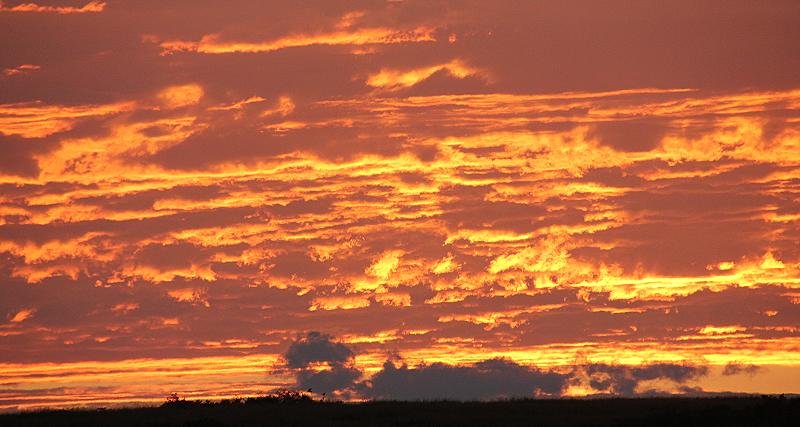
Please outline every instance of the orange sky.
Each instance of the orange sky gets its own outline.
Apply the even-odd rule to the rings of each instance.
[[[466,366],[494,357],[562,372],[587,363],[636,366],[657,362],[708,367],[709,371],[685,384],[665,381],[652,387],[670,393],[687,384],[707,392],[800,393],[800,48],[800,3],[788,0],[756,5],[748,1],[539,1],[369,1],[345,2],[75,1],[0,1],[0,410],[52,405],[159,402],[170,391],[198,397],[221,397],[292,386],[294,378],[282,356],[297,338],[316,330],[349,347],[365,378],[380,371],[386,358],[417,366],[438,362]],[[593,393],[585,384],[572,384],[564,394]]]

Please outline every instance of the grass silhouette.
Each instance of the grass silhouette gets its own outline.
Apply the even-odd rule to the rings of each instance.
[[[217,402],[184,400],[174,394],[160,407],[105,410],[65,410],[30,412],[0,415],[0,426],[58,427],[63,426],[178,427],[323,426],[556,426],[563,427],[586,426],[794,426],[800,419],[800,399],[768,396],[754,397],[673,398],[533,399],[481,402],[426,401],[412,402],[378,401],[359,403],[346,403],[314,400],[306,392],[284,391],[260,397],[229,399]]]

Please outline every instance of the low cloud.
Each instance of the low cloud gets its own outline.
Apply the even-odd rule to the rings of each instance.
[[[321,362],[335,365],[342,364],[352,360],[354,354],[352,350],[343,344],[334,342],[331,336],[317,332],[309,332],[306,336],[300,338],[291,344],[284,357],[289,368],[306,368],[315,363]]]
[[[759,366],[751,364],[742,364],[731,362],[726,365],[723,370],[722,375],[727,376],[737,375],[742,374],[753,375],[760,371],[762,368]]]
[[[593,390],[599,393],[604,393],[622,396],[633,396],[639,394],[637,389],[642,381],[655,380],[669,380],[679,384],[705,376],[708,372],[708,367],[690,365],[666,363],[657,363],[653,364],[637,366],[601,364],[587,364],[576,367],[573,378],[573,382],[587,385]]]
[[[292,343],[284,356],[288,368],[292,369],[296,376],[297,387],[301,389],[311,389],[319,393],[328,393],[351,388],[362,375],[361,371],[354,366],[354,352],[344,344],[335,342],[331,336],[317,332],[310,332]]]
[[[311,332],[291,344],[284,357],[288,367],[295,372],[297,388],[341,396],[356,396],[367,399],[386,400],[454,400],[463,401],[562,396],[569,387],[578,386],[597,394],[624,396],[649,395],[657,392],[649,389],[642,391],[642,382],[657,380],[674,382],[679,393],[703,394],[703,390],[685,384],[708,374],[708,367],[688,364],[658,363],[637,366],[590,363],[579,364],[571,369],[545,370],[530,366],[524,366],[508,359],[494,358],[467,365],[453,365],[442,363],[423,364],[416,367],[410,367],[398,358],[391,358],[385,362],[381,370],[368,379],[359,381],[363,373],[354,363],[355,352],[344,344],[335,341],[331,336],[317,332]],[[756,367],[730,364],[726,368],[727,375],[743,372],[755,372]]]
[[[336,365],[326,369],[318,371],[307,369],[298,370],[296,377],[297,387],[302,390],[311,389],[320,393],[328,393],[350,389],[361,376],[362,372],[357,368],[353,366]]]
[[[437,399],[460,400],[487,400],[503,398],[517,398],[543,395],[548,396],[560,396],[567,383],[568,376],[552,372],[541,371],[535,368],[522,366],[512,361],[503,359],[490,359],[467,366],[454,366],[441,363],[436,363],[413,368],[404,365],[397,367],[390,360],[385,363],[382,371],[373,376],[370,381],[362,383],[359,390],[365,397],[376,399],[401,400],[432,400]]]

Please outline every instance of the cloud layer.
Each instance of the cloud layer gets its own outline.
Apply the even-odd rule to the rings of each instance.
[[[653,375],[648,384],[678,377],[628,369],[658,361],[710,368],[698,384],[714,391],[800,392],[800,245],[800,100],[799,3],[780,0],[756,7],[746,0],[596,3],[587,1],[511,2],[502,6],[477,1],[297,2],[199,1],[4,1],[0,7],[0,39],[13,42],[0,53],[0,369],[1,408],[102,401],[103,392],[81,391],[87,382],[113,389],[113,402],[159,400],[135,375],[148,360],[170,372],[153,389],[222,397],[254,390],[259,381],[278,386],[296,382],[294,369],[302,372],[302,384],[321,390],[383,377],[384,384],[406,383],[425,391],[435,375],[463,379],[495,393],[493,378],[512,372],[531,379],[584,366],[584,380],[597,382],[598,390],[568,384],[565,394],[601,391],[626,394],[634,377]],[[183,365],[192,366],[190,387],[174,379]],[[521,385],[504,391],[551,393],[553,388]],[[230,364],[247,359],[246,376]],[[403,357],[384,367],[389,352]],[[341,351],[333,360],[316,354]],[[280,362],[290,345],[296,353]]]
[[[387,400],[454,400],[465,401],[564,396],[570,387],[582,389],[592,394],[630,397],[656,393],[685,392],[684,387],[671,390],[642,389],[642,385],[648,381],[661,380],[681,385],[708,375],[708,367],[689,364],[653,363],[633,366],[596,363],[579,363],[566,370],[542,370],[532,366],[523,366],[509,359],[499,358],[483,360],[472,364],[456,366],[439,362],[411,367],[399,360],[387,360],[380,370],[364,381],[357,381],[363,374],[353,362],[354,352],[342,343],[334,342],[331,337],[317,332],[311,332],[292,343],[284,356],[288,366],[295,372],[297,388],[352,398]],[[753,366],[741,368],[737,365],[727,365],[722,375],[734,375],[745,370],[754,371],[759,368]],[[328,366],[318,370],[308,368],[314,362],[326,362]],[[702,388],[690,388],[694,394],[702,393]]]

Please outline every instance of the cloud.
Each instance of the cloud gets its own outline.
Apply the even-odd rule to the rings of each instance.
[[[168,87],[158,93],[158,99],[168,108],[179,108],[197,104],[203,96],[203,89],[201,86],[194,84],[189,84],[185,85],[181,85]]]
[[[757,373],[762,370],[762,367],[756,365],[750,364],[742,364],[731,362],[726,364],[721,375],[728,376],[743,374],[746,374],[751,376]]]
[[[40,5],[36,3],[25,3],[10,7],[6,6],[0,1],[0,12],[21,12],[44,13],[67,14],[95,13],[104,11],[107,3],[100,1],[91,1],[80,7],[64,6],[54,6]]]
[[[24,321],[32,317],[36,311],[35,309],[23,309],[18,312],[12,317],[10,318],[10,322],[15,323],[19,323]]]
[[[266,53],[288,48],[314,46],[354,46],[427,42],[434,41],[432,29],[422,27],[407,31],[388,28],[369,28],[312,34],[289,35],[272,40],[258,41],[244,41],[224,40],[220,34],[209,34],[204,36],[198,41],[173,40],[159,43],[163,50],[162,55],[171,54],[177,52],[192,52],[208,54],[241,53]]]
[[[4,174],[25,177],[36,177],[39,172],[39,165],[34,156],[39,153],[52,149],[54,144],[50,141],[46,141],[40,138],[23,138],[16,135],[11,135],[7,136],[0,133],[0,175]]]
[[[490,359],[466,366],[456,366],[438,363],[411,368],[404,364],[398,367],[390,361],[385,362],[382,370],[376,374],[368,381],[360,385],[360,392],[366,397],[374,399],[395,400],[433,400],[437,399],[458,400],[488,400],[502,398],[512,398],[531,397],[539,395],[552,396],[560,395],[567,383],[567,375],[537,370],[539,369],[522,366],[512,361],[504,359]]]
[[[354,352],[345,344],[334,342],[331,336],[317,332],[311,332],[292,343],[284,356],[288,366],[295,371],[297,388],[306,389],[310,388],[318,392],[354,391],[364,398],[374,399],[407,400],[442,399],[455,400],[485,400],[503,398],[543,396],[559,396],[566,386],[569,375],[526,367],[506,359],[492,359],[465,366],[457,366],[437,363],[411,368],[404,364],[397,366],[390,360],[385,363],[382,370],[364,382],[356,383],[363,373],[354,363]],[[314,364],[328,364],[319,370]]]
[[[342,365],[353,360],[354,354],[352,350],[345,345],[333,341],[331,336],[317,332],[310,332],[304,337],[302,337],[292,343],[284,355],[288,368],[302,369],[307,367],[314,363],[321,362],[333,365]]]
[[[747,2],[675,0],[675,4],[615,8],[588,2],[507,2],[329,2],[208,2],[108,1],[103,13],[60,15],[46,7],[85,6],[90,0],[8,0],[0,17],[0,39],[16,42],[0,56],[0,309],[5,322],[24,308],[36,308],[33,317],[0,328],[0,360],[54,362],[142,357],[167,366],[166,353],[189,358],[248,352],[278,359],[298,332],[305,333],[295,350],[313,345],[304,331],[337,331],[342,340],[328,339],[328,354],[340,343],[358,343],[359,355],[297,362],[290,379],[318,387],[353,389],[357,370],[380,371],[387,345],[404,355],[413,376],[423,360],[468,368],[481,359],[507,355],[520,363],[562,367],[582,351],[595,362],[702,359],[738,364],[800,366],[798,304],[800,300],[800,200],[796,197],[800,158],[800,95],[796,73],[800,51],[789,41],[799,39],[797,0],[778,0],[754,7]],[[776,381],[732,375],[724,381],[752,390],[791,382],[770,367]],[[627,392],[632,387],[598,370],[592,377],[605,390],[580,389],[589,393]],[[160,56],[169,41],[186,41],[186,51]],[[736,332],[700,333],[708,326],[739,327]],[[634,391],[673,380],[639,380]]]
[[[38,70],[42,67],[32,64],[23,64],[16,67],[3,69],[3,73],[8,77],[20,75],[30,73]]]
[[[5,135],[17,135],[28,138],[44,137],[74,129],[80,122],[95,118],[106,117],[133,110],[135,105],[131,103],[124,102],[104,105],[50,105],[37,101],[23,103],[7,104],[0,103],[0,128]]]
[[[316,332],[310,332],[305,336],[299,338],[292,343],[284,355],[287,366],[294,371],[296,378],[296,386],[301,389],[311,389],[318,393],[329,393],[349,389],[361,377],[362,373],[354,364],[354,352],[346,345],[333,341],[332,336]]]
[[[577,383],[585,382],[591,389],[599,393],[607,393],[620,396],[633,396],[640,392],[636,389],[643,381],[652,380],[669,380],[680,384],[707,375],[709,370],[707,366],[696,366],[685,364],[655,363],[641,366],[598,364],[586,364],[577,367],[572,382]]]
[[[296,375],[297,388],[305,390],[310,389],[316,392],[329,394],[335,391],[350,389],[363,374],[360,370],[351,366],[344,366],[336,365],[329,369],[317,371],[313,370],[300,370]]]
[[[366,82],[369,86],[382,89],[393,90],[410,87],[415,85],[429,78],[435,74],[442,72],[457,79],[463,79],[472,76],[480,75],[484,76],[485,72],[469,66],[459,59],[456,59],[447,63],[434,65],[408,70],[382,69],[378,72],[368,76]]]
[[[663,119],[632,119],[634,120],[604,122],[596,124],[593,129],[589,132],[589,137],[598,138],[602,144],[612,147],[618,151],[633,152],[649,151],[658,147],[662,139],[669,129],[669,122]]]

